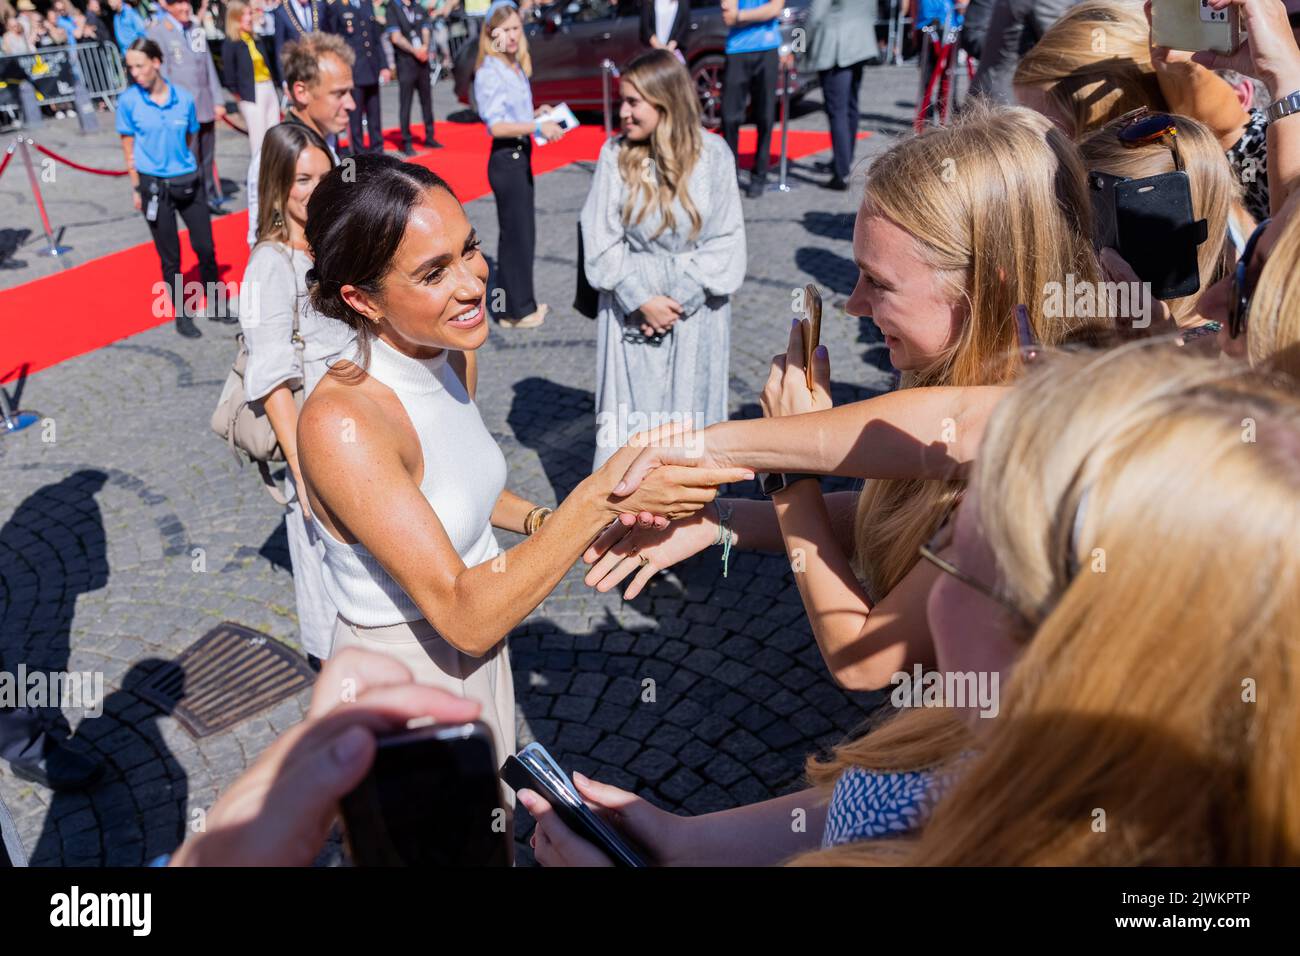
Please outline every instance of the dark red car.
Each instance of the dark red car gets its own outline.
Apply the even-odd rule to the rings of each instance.
[[[639,35],[639,1],[631,0],[559,0],[530,10],[525,28],[533,64],[533,95],[536,103],[566,103],[576,111],[602,111],[602,61],[609,58],[617,67],[625,64],[643,50]],[[714,0],[690,0],[691,20],[686,59],[698,91],[705,125],[715,129],[721,122],[721,95],[727,28],[722,19],[720,4]],[[806,46],[806,21],[810,0],[789,0],[781,21],[786,42],[799,52]],[[459,100],[472,106],[472,80],[478,44],[468,42],[457,51],[454,68],[455,90]],[[796,52],[796,70],[791,73],[790,100],[796,101],[816,79],[798,74],[801,53]],[[617,110],[617,86],[611,87],[611,101]]]

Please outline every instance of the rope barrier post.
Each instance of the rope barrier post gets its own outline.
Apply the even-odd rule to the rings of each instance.
[[[607,58],[601,62],[602,76],[602,100],[603,106],[604,128],[606,139],[610,138],[613,134],[611,93],[611,82],[619,77],[619,72],[614,62]]]
[[[19,98],[23,116],[23,126],[29,130],[39,130],[43,124],[40,105],[37,99],[33,85],[27,80],[23,80],[18,83]]]
[[[62,246],[56,243],[43,199],[40,191],[38,179],[31,158],[29,148],[33,141],[27,138],[19,137],[17,145],[27,171],[29,181],[45,234],[47,242],[47,248],[40,254],[55,257],[61,256],[71,251],[69,247]]]
[[[779,173],[778,182],[767,187],[769,191],[778,191],[784,193],[792,192],[796,187],[788,182],[788,135],[789,101],[791,70],[786,64],[790,51],[788,46],[782,45],[779,52],[783,62],[781,73],[782,82],[781,97],[781,127]]]
[[[0,385],[0,437],[22,430],[40,421],[40,417],[36,412],[17,410],[13,409],[5,389]]]

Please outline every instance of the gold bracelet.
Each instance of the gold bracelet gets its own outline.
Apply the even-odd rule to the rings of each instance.
[[[553,513],[553,509],[543,506],[537,506],[530,510],[524,522],[525,532],[528,536],[532,536],[542,525],[548,516]]]

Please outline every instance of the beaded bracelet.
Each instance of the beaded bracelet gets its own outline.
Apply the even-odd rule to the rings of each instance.
[[[721,544],[723,548],[722,561],[724,578],[728,576],[730,552],[735,540],[735,533],[730,526],[732,514],[732,506],[722,499],[715,499],[714,503],[718,517],[718,532],[713,545]]]

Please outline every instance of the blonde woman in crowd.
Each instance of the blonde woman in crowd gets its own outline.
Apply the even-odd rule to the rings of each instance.
[[[1300,772],[1291,756],[1300,744],[1300,699],[1290,689],[1300,663],[1300,562],[1293,542],[1300,531],[1300,404],[1293,393],[1258,375],[1158,343],[1134,343],[1114,350],[1053,357],[1009,393],[989,422],[972,483],[959,508],[920,552],[939,571],[925,605],[941,675],[979,674],[997,691],[988,703],[946,698],[943,707],[906,709],[809,769],[812,789],[695,819],[670,814],[627,792],[574,775],[584,797],[663,865],[800,863],[856,865],[1295,865],[1300,862]],[[537,794],[525,790],[519,799],[539,821],[534,846],[543,865],[596,865],[609,862],[565,827]],[[1098,806],[1106,811],[1105,830],[1094,828]],[[806,831],[790,826],[798,811],[805,813]],[[1253,441],[1243,441],[1243,420],[1254,424]]]
[[[1059,130],[1037,113],[1018,107],[984,107],[967,111],[955,125],[903,141],[874,161],[855,228],[854,253],[862,275],[845,311],[872,319],[881,332],[904,387],[892,399],[903,404],[914,389],[938,392],[1010,384],[1022,368],[1021,345],[1051,345],[1100,333],[1089,320],[1057,315],[1047,308],[1043,289],[1053,282],[1096,282],[1100,273],[1092,250],[1090,201],[1078,152]],[[656,572],[716,543],[802,555],[806,565],[796,577],[822,655],[838,683],[855,690],[881,687],[899,669],[934,660],[922,607],[938,572],[917,560],[917,552],[963,486],[961,480],[935,481],[933,473],[884,471],[857,472],[870,480],[861,491],[825,495],[808,474],[790,474],[768,481],[772,501],[725,500],[661,532],[637,530],[620,542],[621,529],[612,528],[586,557],[596,563],[586,580],[605,591],[636,571],[630,597]],[[816,388],[809,393],[801,366],[780,355],[762,397],[766,416],[776,418],[829,409],[829,365],[824,349],[814,361]],[[962,414],[918,423],[932,441],[941,439]],[[713,447],[712,433],[737,427],[727,422],[704,431],[704,449]],[[725,455],[751,467],[749,449],[732,448]],[[986,412],[993,399],[976,393],[970,410]],[[789,356],[800,352],[798,329],[793,329]],[[828,430],[818,430],[815,441],[836,443]],[[963,402],[940,394],[936,401],[958,407]],[[1025,328],[1018,328],[1017,306],[1025,306]]]
[[[581,218],[586,275],[600,293],[597,336],[597,434],[594,470],[627,442],[628,434],[657,422],[692,420],[698,427],[725,420],[728,413],[731,294],[739,289],[746,271],[746,237],[733,159],[725,141],[701,129],[698,99],[687,69],[668,50],[653,50],[636,57],[621,74],[621,136],[603,146]]]
[[[1089,134],[1078,144],[1090,177],[1098,173],[1125,179],[1141,179],[1184,170],[1188,175],[1194,220],[1206,222],[1208,239],[1198,247],[1197,256],[1201,284],[1199,292],[1164,303],[1177,325],[1185,330],[1185,339],[1214,334],[1220,327],[1196,315],[1197,304],[1204,291],[1227,275],[1235,258],[1232,235],[1234,211],[1241,222],[1254,223],[1240,205],[1241,189],[1217,140],[1209,129],[1192,118],[1150,112],[1144,109],[1110,122]],[[1137,278],[1113,250],[1102,250],[1102,265],[1115,280]],[[1163,135],[1146,142],[1127,141],[1124,135],[1139,124],[1149,129],[1164,126]],[[1237,240],[1243,245],[1249,230]]]
[[[269,66],[258,43],[258,22],[262,15],[242,0],[231,0],[225,15],[225,33],[227,40],[223,48],[225,86],[234,94],[247,130],[251,154],[260,155],[263,137],[268,129],[280,122],[279,102]]]

